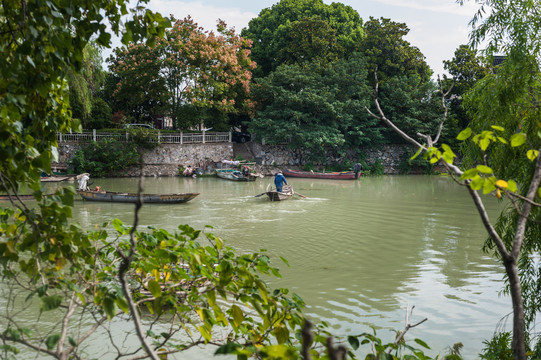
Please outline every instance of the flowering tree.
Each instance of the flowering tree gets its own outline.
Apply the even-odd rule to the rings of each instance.
[[[248,111],[250,103],[246,100],[252,71],[256,64],[249,59],[251,42],[240,37],[221,20],[217,27],[217,35],[213,32],[206,32],[189,17],[182,20],[177,20],[163,39],[159,39],[153,47],[137,44],[117,50],[115,58],[110,59],[111,69],[119,79],[114,95],[117,100],[124,99],[128,111],[141,117],[143,113],[162,113],[171,117],[176,127],[188,127],[197,123],[200,119],[190,122],[180,118],[179,114],[187,107],[194,107],[198,109],[210,108],[222,113],[236,113]]]

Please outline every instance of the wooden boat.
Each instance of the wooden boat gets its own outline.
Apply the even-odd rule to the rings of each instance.
[[[283,175],[287,177],[307,178],[324,179],[352,180],[356,179],[355,173],[353,171],[345,172],[331,172],[325,173],[309,171],[300,171],[288,169],[283,171]]]
[[[294,194],[294,192],[292,186],[288,185],[287,185],[283,187],[282,192],[277,192],[276,190],[272,190],[269,186],[267,189],[266,195],[268,196],[271,201],[283,201],[291,198]]]
[[[240,171],[233,169],[216,169],[216,175],[221,178],[234,181],[245,181],[243,182],[251,181],[255,181],[258,176],[254,174],[248,174],[247,176],[243,175]]]
[[[12,195],[11,194],[11,199],[15,200],[19,199],[22,200],[35,200],[35,199],[33,195],[21,194],[18,195]],[[10,199],[10,196],[6,195],[8,194],[1,194],[0,197],[0,201],[5,201]]]
[[[53,182],[70,181],[74,181],[74,176],[58,176],[54,175],[56,176],[41,176],[40,179],[41,182]]]
[[[93,201],[110,202],[133,203],[137,203],[139,195],[136,193],[127,193],[104,191],[80,190],[76,190],[84,200]],[[189,201],[199,195],[199,193],[177,193],[175,194],[142,194],[143,203],[151,203],[170,204],[183,203]]]

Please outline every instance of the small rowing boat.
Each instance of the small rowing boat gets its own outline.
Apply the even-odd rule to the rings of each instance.
[[[234,181],[243,181],[241,182],[255,181],[258,176],[252,173],[244,174],[240,171],[233,169],[216,169],[216,175],[221,178]]]
[[[348,180],[352,180],[356,179],[355,172],[351,171],[347,172],[331,172],[325,173],[309,171],[300,171],[288,169],[283,171],[283,175],[287,177],[307,178],[322,179],[329,179]]]
[[[105,191],[83,190],[78,189],[77,192],[84,200],[91,201],[111,202],[130,203],[136,203],[139,198],[139,194],[135,193],[128,193]],[[200,194],[198,193],[176,193],[174,194],[141,194],[143,203],[174,204],[188,202]]]
[[[267,188],[266,194],[271,201],[283,201],[291,198],[294,194],[294,192],[292,186],[288,185],[287,185],[283,187],[282,192],[279,192],[275,190],[272,190],[272,188]]]

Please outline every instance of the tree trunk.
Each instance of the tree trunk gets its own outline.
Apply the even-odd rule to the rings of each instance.
[[[525,328],[524,311],[521,284],[515,259],[511,258],[503,261],[509,281],[510,291],[513,309],[513,337],[511,346],[515,360],[526,360],[525,337]]]

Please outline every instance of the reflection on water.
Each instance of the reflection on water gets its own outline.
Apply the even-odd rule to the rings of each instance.
[[[511,310],[510,299],[498,297],[502,275],[499,264],[479,250],[486,235],[467,192],[446,178],[416,176],[363,178],[359,181],[288,179],[296,191],[308,197],[304,199],[298,197],[282,202],[269,202],[266,197],[253,197],[263,192],[273,178],[266,178],[250,183],[238,183],[215,178],[145,178],[145,193],[200,192],[199,196],[186,204],[172,205],[144,205],[140,215],[140,226],[154,225],[172,231],[181,223],[201,229],[206,225],[214,226],[211,231],[242,252],[266,250],[282,270],[283,279],[272,279],[272,286],[289,288],[300,295],[308,305],[306,312],[311,319],[330,323],[335,334],[358,334],[370,330],[369,326],[376,326],[381,337],[390,341],[395,334],[389,330],[404,327],[405,310],[408,305],[416,307],[412,323],[427,317],[428,321],[408,333],[408,338],[419,337],[426,341],[437,351],[444,352],[446,347],[460,340],[465,346],[463,353],[466,358],[473,358],[481,349],[483,340],[491,336],[499,319]],[[89,230],[116,217],[128,224],[133,221],[133,205],[77,201],[74,210],[75,220]],[[93,179],[94,183],[107,190],[132,192],[137,190],[137,179]],[[489,198],[488,210],[496,216],[498,204]],[[290,268],[282,264],[279,255],[289,260]]]

